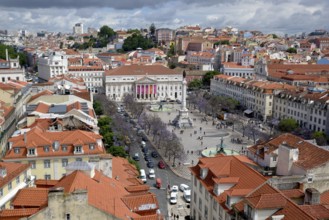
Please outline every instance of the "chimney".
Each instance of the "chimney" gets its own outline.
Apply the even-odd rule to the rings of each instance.
[[[25,146],[27,143],[27,134],[28,133],[24,132],[24,140]]]
[[[9,61],[8,50],[6,47],[6,61]]]
[[[304,203],[306,205],[313,205],[320,204],[320,193],[317,189],[313,188],[308,188],[305,190],[305,194]]]

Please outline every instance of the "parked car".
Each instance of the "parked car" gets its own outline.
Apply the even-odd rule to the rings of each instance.
[[[148,152],[148,148],[146,147],[145,146],[142,150],[143,153],[147,153]]]
[[[178,186],[177,185],[173,185],[171,189],[171,193],[172,192],[178,193]]]
[[[162,182],[160,178],[157,178],[156,181],[156,186],[159,190],[161,188]]]
[[[141,147],[146,147],[146,143],[143,141],[141,141]]]
[[[179,188],[183,193],[185,190],[189,190],[189,186],[185,184],[180,184]]]
[[[145,171],[146,170],[142,169],[140,171],[140,178],[145,184],[147,181]]]
[[[135,153],[133,157],[133,158],[135,161],[139,161],[140,160],[139,155],[138,153]]]
[[[164,162],[163,161],[159,161],[158,163],[158,167],[161,169],[165,169],[166,166]]]
[[[153,158],[157,158],[158,157],[158,153],[155,151],[154,150],[151,154],[151,155]]]
[[[142,136],[142,141],[147,142],[149,140],[144,136]]]
[[[154,168],[154,164],[153,161],[150,161],[147,163],[147,167],[150,168]]]
[[[177,202],[177,192],[172,192],[170,195],[170,204],[176,204]]]
[[[149,161],[150,159],[149,155],[145,155],[144,158],[145,161]]]
[[[185,190],[183,196],[183,197],[187,203],[190,203],[191,199],[191,190]]]
[[[155,179],[155,173],[154,169],[149,169],[149,178],[151,179]]]

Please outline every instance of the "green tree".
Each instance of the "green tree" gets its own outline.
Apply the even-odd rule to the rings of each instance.
[[[98,115],[102,115],[103,113],[103,111],[101,103],[98,101],[94,101],[93,106],[94,110],[97,116]]]
[[[174,56],[175,54],[175,47],[173,43],[172,45],[171,43],[170,48],[168,51],[167,56],[170,57]]]
[[[69,40],[74,40],[74,37],[73,36],[69,36],[68,39]]]
[[[275,39],[279,37],[275,34],[272,34],[272,38]]]
[[[153,37],[155,34],[156,28],[154,24],[155,23],[152,23],[149,28],[150,33]]]
[[[287,119],[282,119],[279,123],[278,127],[280,131],[286,132],[290,132],[295,130],[298,126],[298,124],[296,120],[294,119],[289,118]]]
[[[141,34],[141,31],[137,29],[128,29],[127,33],[132,33]]]
[[[107,149],[107,152],[113,155],[114,156],[124,157],[124,159],[127,155],[127,153],[125,151],[124,147],[120,146],[111,146],[111,147]]]
[[[103,137],[104,142],[106,146],[112,146],[113,144],[113,133],[109,132],[108,132],[104,134]]]
[[[316,142],[319,146],[323,146],[327,144],[327,140],[328,138],[326,134],[324,132],[320,131],[317,131],[312,134],[312,139],[313,137],[316,141]]]
[[[17,52],[14,47],[5,45],[4,44],[0,44],[0,58],[2,59],[6,59],[6,49],[8,50],[8,54],[10,59],[16,59],[19,55],[19,63],[22,67],[23,66],[27,64],[27,58],[26,54],[21,52]]]
[[[208,72],[203,76],[202,81],[203,86],[210,86],[210,80],[216,75],[222,74],[220,72],[216,71],[210,71]]]
[[[105,125],[111,125],[109,124],[113,121],[112,120],[111,118],[107,116],[105,116],[101,117],[98,121],[98,126],[101,127]]]
[[[202,86],[202,80],[198,79],[193,79],[193,80],[189,82],[188,87],[190,89],[194,89],[192,90],[196,89],[200,89]]]
[[[230,45],[230,44],[229,40],[220,40],[222,41],[218,41],[213,44],[217,46],[220,45]]]
[[[104,38],[107,39],[111,38],[116,35],[116,34],[113,29],[106,25],[105,25],[101,27],[99,32],[98,35],[100,38]]]
[[[290,49],[289,47],[286,51],[286,52],[291,53],[295,53],[296,54],[297,53],[297,49],[292,47]]]
[[[151,48],[154,46],[153,42],[149,39],[147,39],[141,35],[139,34],[134,33],[133,35],[128,37],[124,42],[123,47],[122,47],[124,51],[130,51],[135,50],[140,47],[141,48],[144,50]]]

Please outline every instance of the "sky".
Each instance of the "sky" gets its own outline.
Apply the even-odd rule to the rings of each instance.
[[[87,27],[99,28],[103,25],[107,25],[115,30],[137,28],[148,28],[153,22],[157,28],[177,28],[186,25],[199,25],[202,27],[210,27],[221,28],[227,26],[237,27],[240,30],[258,30],[265,33],[290,34],[305,32],[310,32],[316,29],[325,29],[329,30],[329,0],[283,0],[73,0],[0,0],[0,6],[1,22],[0,29],[5,29],[14,31],[23,29],[32,32],[40,31],[63,32],[67,33],[72,32],[73,25],[80,22],[84,24],[84,29],[87,30]]]

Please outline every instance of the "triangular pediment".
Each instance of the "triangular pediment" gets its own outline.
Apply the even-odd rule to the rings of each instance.
[[[146,76],[143,77],[135,81],[135,83],[142,84],[146,83],[145,84],[157,83],[157,81],[150,78]]]

